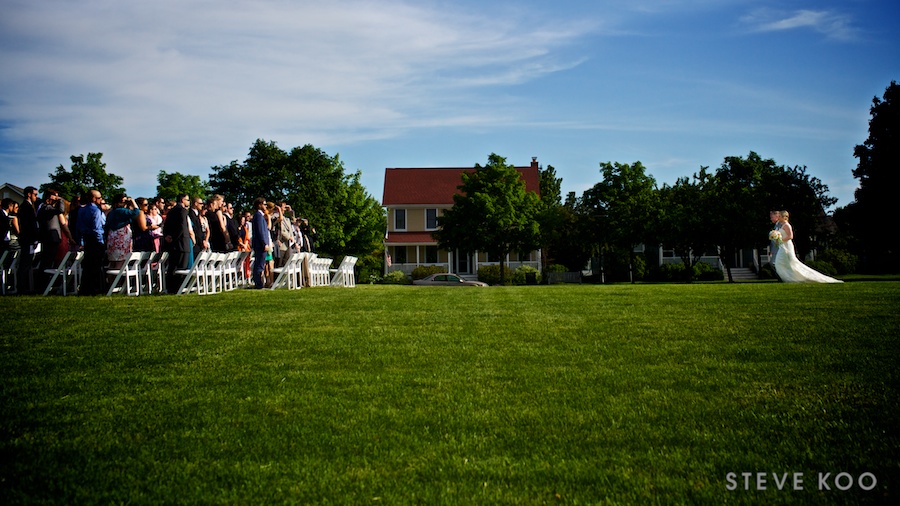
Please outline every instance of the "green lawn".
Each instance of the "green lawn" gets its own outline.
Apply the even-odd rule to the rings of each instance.
[[[5,318],[0,357],[0,503],[264,504],[283,503],[392,504],[816,504],[897,503],[900,498],[900,311],[900,282],[857,282],[840,285],[790,285],[777,283],[459,288],[386,286],[266,292],[247,290],[212,296],[81,298],[5,297],[0,302]],[[819,490],[818,473],[829,473],[829,490]],[[794,473],[803,473],[802,490],[792,490]],[[766,473],[765,490],[758,490],[757,473]]]

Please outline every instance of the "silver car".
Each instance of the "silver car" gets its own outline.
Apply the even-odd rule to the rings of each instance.
[[[422,279],[413,281],[415,285],[438,286],[488,286],[487,284],[479,281],[470,281],[462,279],[458,275],[450,273],[436,273],[428,276]]]

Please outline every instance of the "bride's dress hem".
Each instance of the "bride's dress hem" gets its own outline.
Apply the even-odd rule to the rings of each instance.
[[[778,275],[784,282],[793,283],[843,283],[843,281],[825,275],[809,267],[799,260],[796,256],[792,241],[788,240],[781,244],[777,253],[774,265],[775,270]]]

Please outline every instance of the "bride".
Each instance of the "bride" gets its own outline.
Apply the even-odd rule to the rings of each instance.
[[[788,221],[789,215],[788,211],[782,211],[780,219],[781,225],[780,233],[781,237],[781,242],[775,260],[774,267],[779,277],[785,282],[843,283],[843,282],[820,273],[807,266],[797,258],[794,247],[793,240],[793,232],[792,227]]]

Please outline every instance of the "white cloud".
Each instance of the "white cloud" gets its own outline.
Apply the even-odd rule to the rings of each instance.
[[[538,30],[527,25],[526,16],[498,19],[434,7],[431,3],[392,1],[181,1],[131,2],[90,0],[7,3],[0,27],[0,89],[4,89],[0,118],[6,129],[3,143],[56,139],[64,153],[121,150],[120,158],[158,166],[171,156],[162,150],[178,150],[181,159],[205,157],[206,165],[228,161],[209,159],[209,151],[244,149],[257,137],[286,136],[314,143],[389,136],[399,129],[425,125],[456,125],[487,120],[475,107],[488,105],[469,94],[477,88],[517,84],[578,65],[581,59],[560,56],[560,51],[591,29],[580,23],[555,24],[545,19]]]
[[[742,22],[750,27],[751,31],[762,32],[771,32],[801,29],[810,29],[820,33],[832,39],[843,40],[852,39],[855,35],[855,31],[852,26],[850,16],[827,10],[799,10],[791,12],[782,12],[762,9],[743,17]]]

